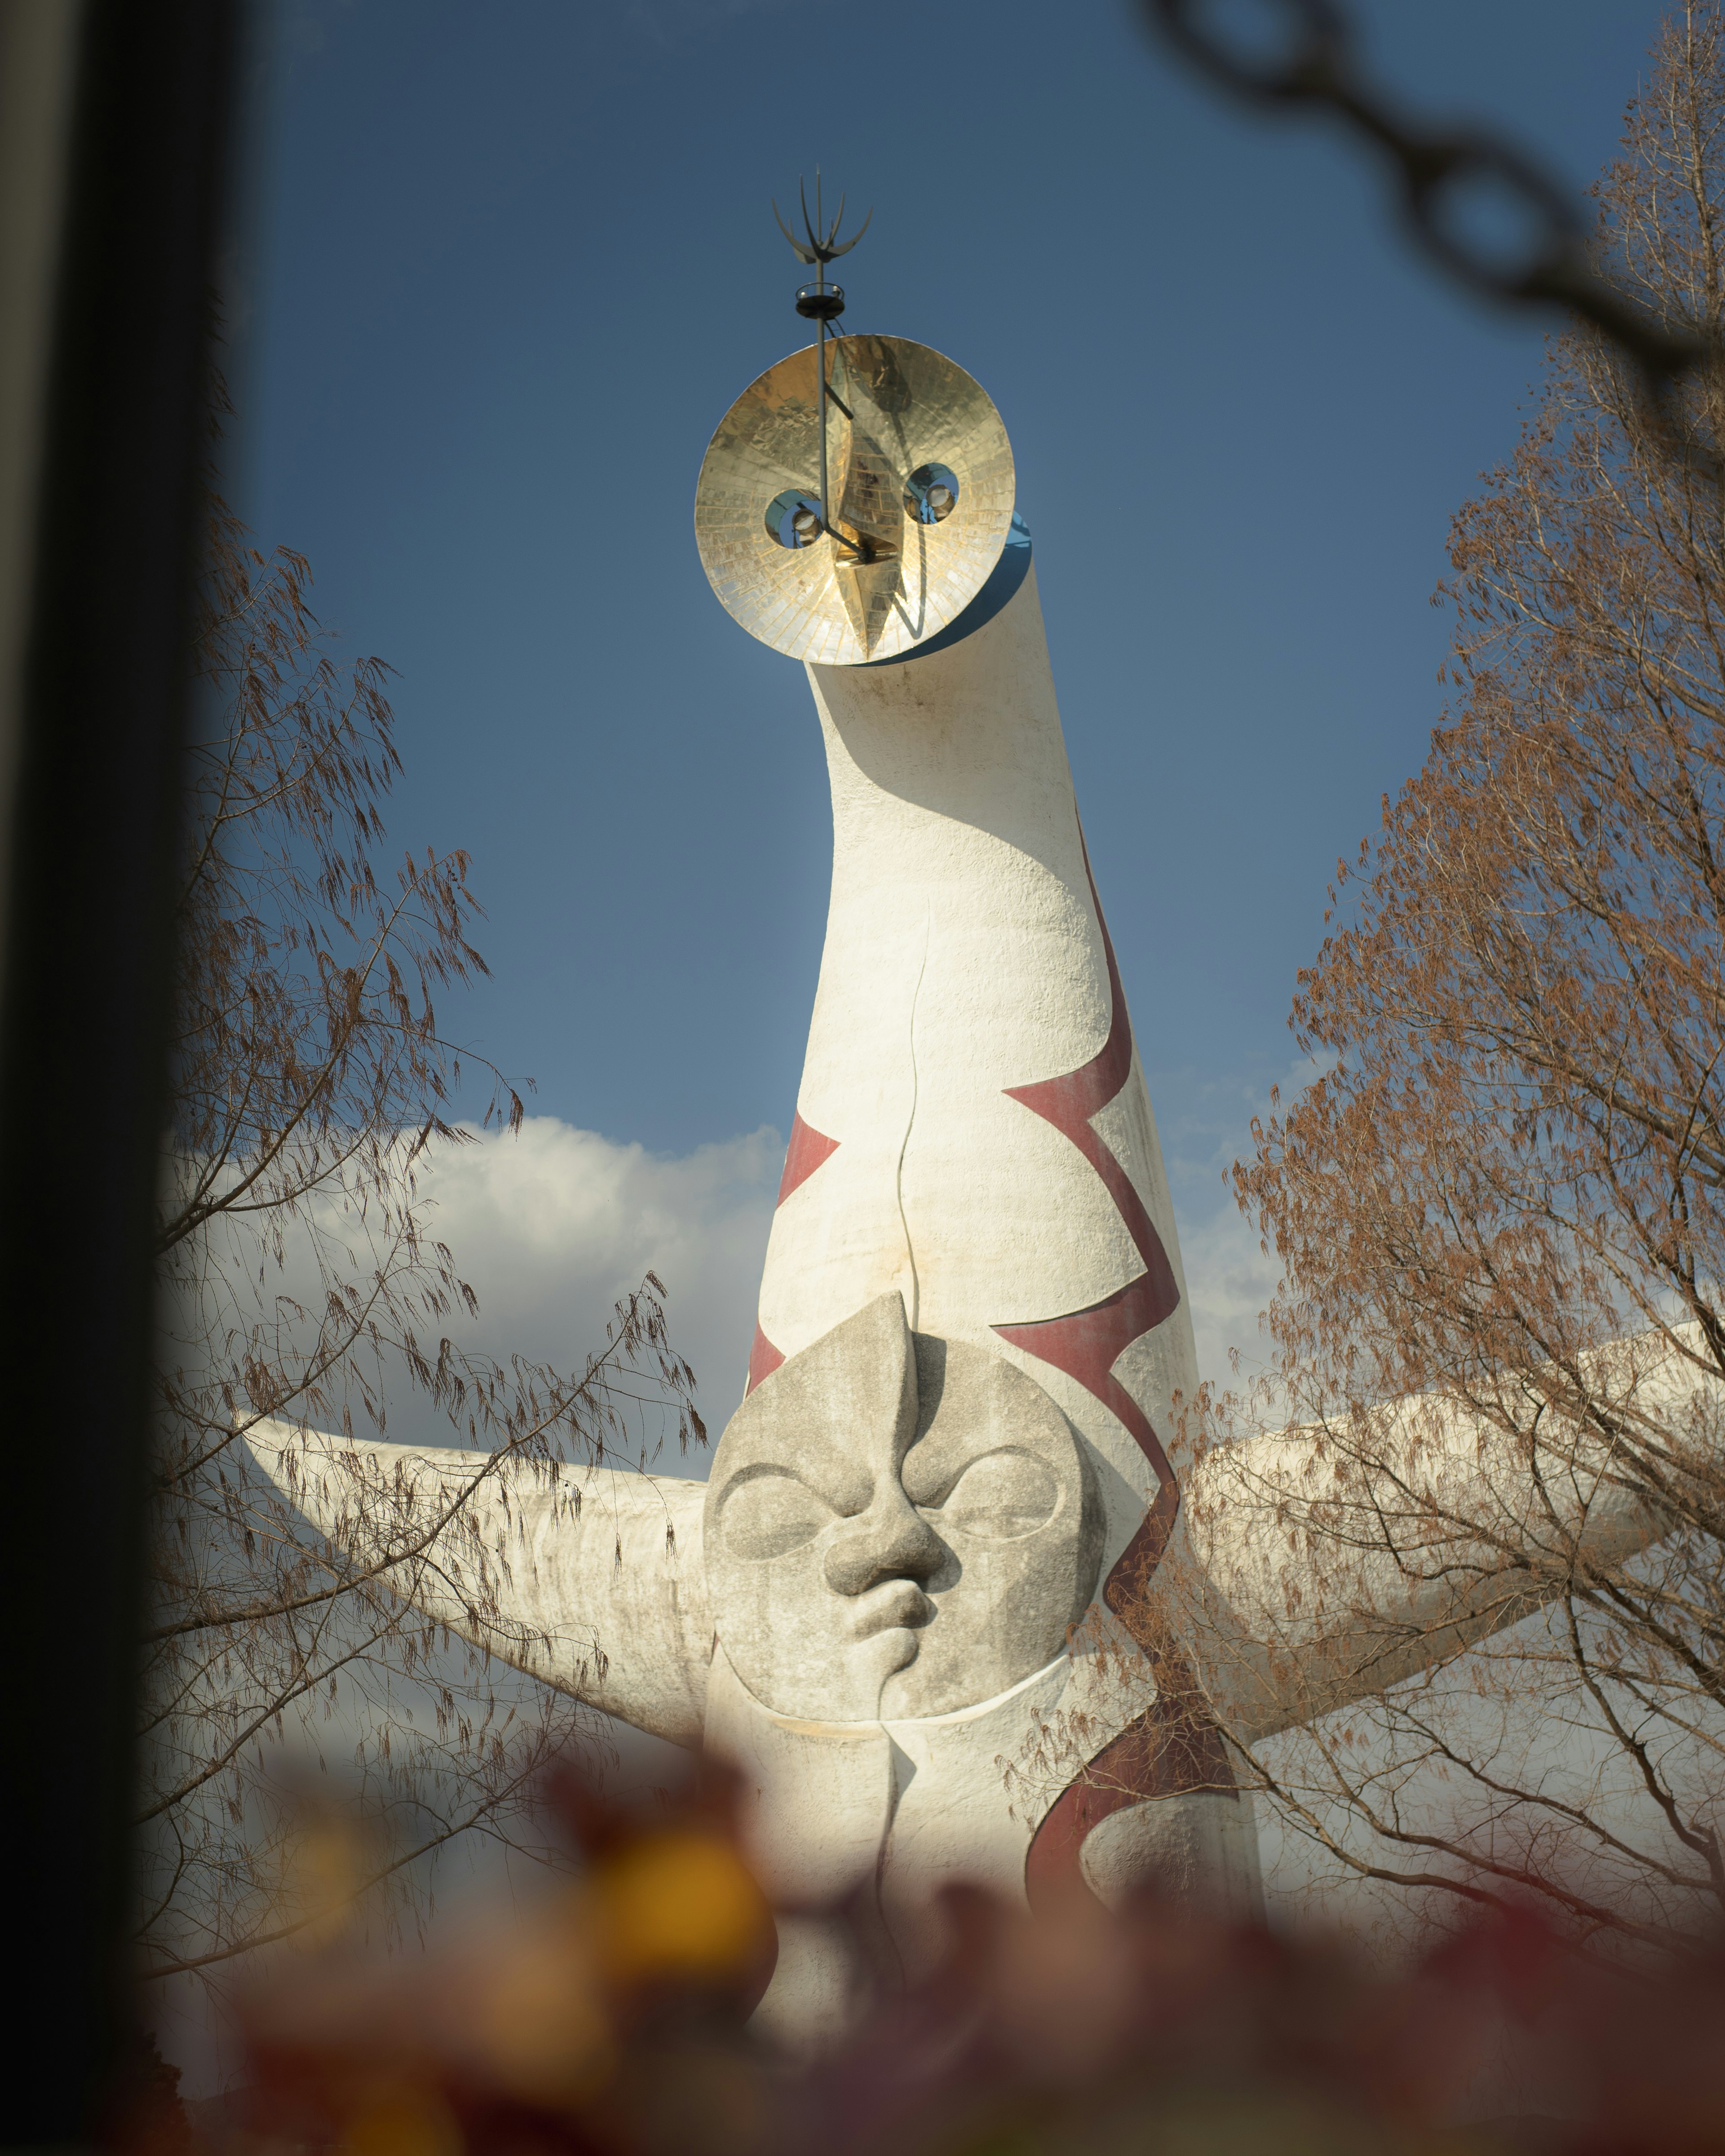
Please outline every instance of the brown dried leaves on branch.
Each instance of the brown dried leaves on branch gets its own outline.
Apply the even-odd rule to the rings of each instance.
[[[1725,1888],[1718,1826],[1725,1776],[1725,1484],[1717,1412],[1669,1410],[1669,1389],[1638,1387],[1601,1343],[1640,1333],[1691,1373],[1725,1373],[1725,500],[1647,436],[1628,370],[1583,332],[1557,342],[1538,410],[1516,454],[1454,523],[1455,705],[1374,843],[1338,873],[1336,927],[1300,984],[1293,1024],[1327,1073],[1260,1127],[1237,1191],[1286,1266],[1271,1325],[1294,1414],[1324,1424],[1329,1470],[1360,1502],[1325,1510],[1266,1487],[1285,1527],[1310,1542],[1314,1595],[1368,1563],[1424,1581],[1465,1563],[1512,1609],[1543,1608],[1492,1645],[1320,1728],[1309,1746],[1255,1761],[1292,1817],[1353,1866],[1394,1881],[1450,1881],[1464,1894],[1534,1891],[1581,1922],[1671,1939],[1717,1917]],[[1725,33],[1717,9],[1697,7],[1667,23],[1629,119],[1623,156],[1598,186],[1602,251],[1663,320],[1716,332],[1725,327]],[[1469,1479],[1409,1476],[1409,1418],[1367,1414],[1368,1404],[1410,1393],[1437,1395],[1433,1414],[1472,1430],[1496,1499],[1512,1479],[1529,1494],[1518,1533]],[[1650,1554],[1616,1569],[1589,1554],[1590,1505],[1645,1505],[1670,1530]],[[1692,388],[1685,418],[1714,453],[1725,449],[1725,382],[1712,376]],[[1593,1496],[1557,1501],[1586,1452]]]
[[[201,625],[202,729],[192,760],[180,927],[173,1120],[164,1165],[159,1243],[164,1303],[144,1812],[146,1964],[154,1971],[218,1970],[238,1952],[318,1921],[317,1822],[336,1801],[357,1805],[370,1822],[365,1863],[338,1897],[397,1922],[424,1887],[418,1858],[469,1827],[505,1838],[526,1830],[525,1786],[575,1726],[575,1712],[415,1615],[401,1596],[448,1512],[377,1488],[387,1517],[357,1522],[357,1545],[383,1554],[362,1567],[330,1548],[259,1474],[244,1439],[260,1419],[386,1435],[386,1400],[413,1389],[448,1420],[447,1441],[488,1454],[475,1487],[504,1460],[641,1456],[667,1421],[700,1438],[690,1372],[670,1346],[655,1278],[619,1306],[604,1346],[572,1375],[517,1357],[506,1366],[458,1348],[448,1334],[475,1300],[429,1225],[420,1183],[432,1149],[470,1142],[472,1130],[450,1120],[462,1060],[439,1026],[434,999],[485,969],[468,935],[475,908],[462,853],[382,864],[382,803],[399,767],[381,661],[339,665],[308,603],[309,569],[296,554],[262,557],[217,504]],[[518,1126],[521,1096],[486,1065],[485,1125]],[[444,1544],[475,1538],[470,1580],[496,1578],[456,1498]],[[503,1655],[522,1648],[490,1606],[475,1618]]]

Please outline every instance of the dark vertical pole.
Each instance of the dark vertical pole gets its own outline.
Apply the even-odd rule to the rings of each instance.
[[[126,2013],[137,1635],[142,1574],[153,1183],[164,1108],[173,857],[205,409],[210,294],[221,225],[239,0],[83,0],[79,23],[27,611],[11,812],[0,824],[5,934],[0,950],[0,1351],[3,1351],[4,1529],[7,1930],[12,1942],[6,2139],[48,2147],[94,2133]],[[8,0],[50,9],[71,0]]]
[[[828,327],[824,319],[818,321],[817,355],[819,376],[819,415],[820,454],[820,513],[823,527],[830,534],[831,519],[828,499],[828,434],[825,347]]]

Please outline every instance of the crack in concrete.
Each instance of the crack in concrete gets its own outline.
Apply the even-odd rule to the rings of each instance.
[[[912,1094],[910,1111],[897,1163],[896,1194],[911,1275],[911,1301],[907,1315],[910,1329],[914,1332],[919,1322],[920,1281],[904,1200],[903,1188],[904,1165],[917,1110],[920,1084],[916,1049],[916,1021],[921,989],[926,973],[932,925],[932,909],[926,901],[924,948],[911,1002],[909,1023],[909,1051],[912,1082]]]

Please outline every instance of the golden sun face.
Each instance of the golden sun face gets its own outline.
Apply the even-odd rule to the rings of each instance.
[[[981,589],[1003,552],[1014,504],[1015,475],[1010,445],[993,403],[968,373],[930,347],[904,339],[855,334],[828,342],[827,517],[822,518],[818,346],[805,347],[768,370],[735,402],[705,455],[696,496],[696,531],[703,567],[723,605],[753,635],[788,656],[822,664],[851,665],[905,655],[949,625]]]

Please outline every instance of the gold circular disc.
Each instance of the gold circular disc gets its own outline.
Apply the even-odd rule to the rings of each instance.
[[[694,517],[701,562],[722,604],[751,634],[786,655],[817,663],[849,665],[903,655],[947,626],[978,593],[1002,554],[1015,501],[1015,474],[1008,435],[990,398],[965,371],[931,347],[901,338],[854,334],[828,341],[828,487],[833,526],[856,547],[846,549],[825,531],[807,547],[786,547],[768,531],[768,511],[790,493],[822,499],[816,346],[796,352],[762,374],[734,403],[708,446],[698,483]],[[942,466],[957,480],[956,504],[939,522],[923,521],[906,500],[914,473]]]

